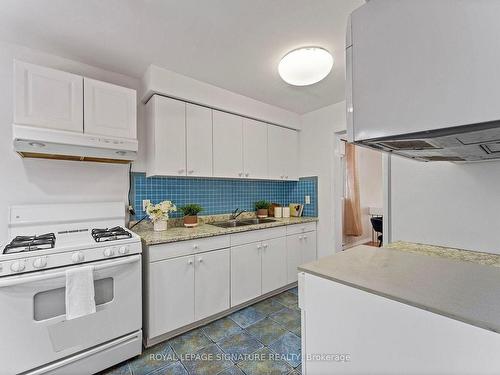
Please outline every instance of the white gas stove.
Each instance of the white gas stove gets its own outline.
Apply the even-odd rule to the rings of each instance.
[[[0,255],[0,277],[10,275],[41,270],[141,253],[141,242],[138,236],[123,227],[125,220],[123,204],[109,203],[91,204],[51,205],[25,206],[14,206],[10,208],[10,215],[9,234],[12,241],[5,246]],[[102,216],[108,216],[108,223],[104,222]]]
[[[125,228],[125,206],[121,202],[101,203],[14,206],[10,208],[9,227],[10,243],[0,249],[0,305],[10,307],[0,310],[0,328],[3,337],[0,343],[0,359],[2,374],[58,374],[95,373],[138,354],[142,350],[141,265],[141,241],[139,237]],[[95,312],[73,319],[66,315],[67,310],[65,294],[68,271],[90,266],[94,282],[95,298]]]

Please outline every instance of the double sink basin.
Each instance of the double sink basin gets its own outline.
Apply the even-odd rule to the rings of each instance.
[[[223,228],[228,228],[244,226],[259,224],[275,222],[276,221],[275,219],[265,218],[253,218],[255,219],[234,220],[230,220],[218,222],[211,223],[211,226],[212,225]]]

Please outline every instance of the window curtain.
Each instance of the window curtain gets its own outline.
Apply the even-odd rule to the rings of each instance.
[[[346,191],[344,201],[344,220],[343,229],[344,235],[351,236],[361,236],[363,232],[362,227],[359,186],[358,175],[356,160],[356,147],[352,144],[346,143],[345,151],[346,171]]]

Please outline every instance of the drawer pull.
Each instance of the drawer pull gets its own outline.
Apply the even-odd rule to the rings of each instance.
[[[187,263],[189,264],[187,265],[192,265],[193,264],[193,260],[189,259]]]

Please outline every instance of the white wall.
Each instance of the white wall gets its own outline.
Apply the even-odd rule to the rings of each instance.
[[[335,132],[345,130],[346,126],[345,109],[345,101],[343,101],[306,114],[302,116],[300,143],[300,167],[301,175],[306,176],[318,176],[318,210],[319,214],[318,233],[318,256],[323,257],[334,253],[334,240],[333,229],[334,218],[333,185],[333,169]]]
[[[401,240],[496,253],[500,253],[500,162],[473,163],[460,165],[447,162],[434,162],[424,163],[393,156],[391,160],[390,204],[391,208],[391,241]]]
[[[0,134],[0,249],[7,243],[7,228],[8,206],[14,204],[96,201],[123,201],[125,206],[128,190],[128,166],[122,165],[61,161],[21,159],[13,150],[12,142],[13,102],[13,58],[78,74],[132,88],[139,89],[139,80],[114,73],[76,62],[26,48],[0,42],[0,125],[3,129]],[[141,111],[139,117],[139,128],[141,128]]]

